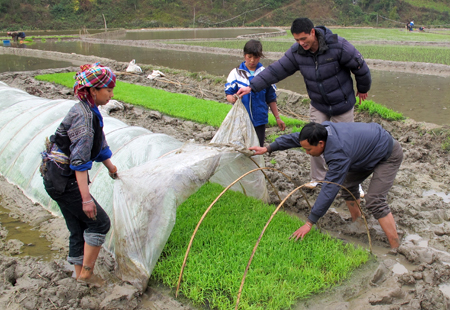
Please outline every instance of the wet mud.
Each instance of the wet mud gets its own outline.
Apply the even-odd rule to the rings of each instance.
[[[363,113],[356,113],[355,121],[379,123],[399,141],[404,151],[404,160],[388,197],[389,203],[403,242],[397,251],[391,251],[386,238],[378,223],[365,211],[363,199],[362,207],[368,219],[374,254],[369,262],[354,272],[351,278],[330,290],[298,303],[294,309],[450,309],[450,212],[446,198],[450,191],[448,182],[450,153],[442,148],[449,144],[450,128],[411,120],[391,122]],[[35,228],[52,243],[53,260],[45,261],[30,257],[24,258],[11,254],[11,249],[20,252],[20,241],[9,244],[8,231],[4,227],[0,227],[0,305],[8,305],[7,309],[194,309],[186,300],[176,300],[170,290],[151,283],[146,292],[140,292],[114,276],[114,259],[103,249],[96,268],[102,277],[108,280],[108,285],[100,289],[81,286],[72,276],[72,269],[65,262],[68,249],[68,233],[63,219],[52,216],[23,196],[17,188],[0,179],[1,205],[12,214]],[[124,108],[110,111],[111,115],[131,125],[142,126],[156,133],[165,133],[183,141],[193,139],[199,143],[208,143],[216,132],[217,128],[175,118],[124,103]],[[173,92],[225,102],[222,85],[210,79],[194,79],[184,72],[166,73],[166,80],[154,81],[145,77],[152,72],[150,67],[141,75],[119,74],[119,80],[158,88]],[[281,170],[291,178],[292,182],[276,172],[268,171],[267,174],[279,192],[282,199],[298,186],[309,181],[310,158],[302,150],[287,150],[266,155],[266,165]],[[363,225],[353,223],[343,200],[338,196],[329,211],[319,222],[319,229],[341,239],[368,247],[367,232]],[[0,81],[41,97],[74,99],[72,90],[50,83],[34,80],[33,75],[45,73],[76,71],[76,67],[70,68],[41,70],[30,72],[12,72],[0,74]],[[307,119],[309,102],[304,95],[280,90],[279,106],[283,114]],[[308,203],[297,193],[287,200],[287,212],[305,219],[309,211]],[[308,200],[312,204],[318,196],[319,189],[305,191]],[[128,64],[110,62],[110,66],[116,71],[123,72]],[[270,197],[271,203],[278,204],[280,199],[273,191]],[[276,128],[269,128],[266,134],[279,133]],[[361,185],[367,191],[368,181]],[[85,58],[86,63],[96,60]]]

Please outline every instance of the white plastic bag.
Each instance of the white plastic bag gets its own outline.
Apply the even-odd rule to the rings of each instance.
[[[124,107],[122,103],[116,100],[111,100],[105,105],[103,105],[99,106],[99,110],[102,112],[103,111],[108,115],[109,115],[111,111],[124,110]]]
[[[129,64],[126,70],[126,72],[138,73],[142,73],[142,69],[137,65],[135,63],[135,59],[133,59]]]
[[[155,79],[159,78],[160,77],[165,77],[165,74],[158,70],[154,70],[153,69],[152,74],[148,75],[147,78],[152,80]]]
[[[256,132],[245,107],[240,99],[238,99],[225,118],[217,132],[210,143],[214,145],[233,145],[235,149],[250,156],[254,153],[248,150],[249,147],[255,146],[259,146],[259,141]]]

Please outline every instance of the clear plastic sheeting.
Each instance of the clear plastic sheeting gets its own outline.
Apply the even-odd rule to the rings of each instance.
[[[226,187],[247,172],[258,167],[247,156],[252,154],[247,147],[259,145],[258,138],[244,106],[239,100],[231,110],[209,146],[187,143],[180,148],[168,153],[154,161],[150,161],[142,165],[120,173],[120,179],[114,183],[114,239],[116,258],[118,265],[118,275],[124,280],[132,283],[137,287],[144,288],[170,234],[175,223],[176,213],[176,207],[202,186],[208,180]],[[235,184],[232,189],[266,201],[268,197],[264,176],[261,172],[256,172],[245,177]],[[254,160],[261,167],[265,166],[262,156],[255,156]],[[235,134],[241,131],[245,134]]]
[[[177,207],[207,181],[215,182],[227,186],[245,173],[264,163],[262,156],[254,156],[255,163],[249,159],[248,147],[258,144],[256,134],[245,109],[239,101],[232,109],[210,145],[200,145],[193,143],[183,143],[167,135],[153,133],[141,127],[129,126],[118,120],[108,116],[104,109],[104,129],[108,143],[113,153],[113,163],[118,167],[119,180],[109,178],[107,169],[101,163],[95,163],[89,173],[91,181],[90,192],[102,206],[111,218],[112,226],[104,246],[115,255],[118,275],[124,280],[132,283],[140,289],[145,289],[151,273],[174,226]],[[21,188],[25,195],[54,214],[60,214],[58,207],[45,191],[39,169],[45,138],[53,134],[64,117],[76,101],[72,100],[53,100],[36,97],[0,82],[0,173],[10,182]],[[263,173],[257,172],[245,177],[231,188],[263,200],[267,199],[268,195]],[[241,131],[240,137],[234,133]]]

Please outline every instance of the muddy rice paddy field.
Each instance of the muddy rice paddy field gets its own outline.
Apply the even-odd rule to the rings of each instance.
[[[442,146],[449,141],[450,127],[412,121],[388,121],[363,113],[356,113],[356,121],[381,123],[401,144],[404,151],[404,160],[388,199],[403,242],[397,251],[390,251],[386,238],[377,221],[368,216],[374,255],[369,262],[354,272],[351,278],[330,290],[299,302],[293,309],[450,309],[450,211],[448,207],[450,188],[448,180],[450,155]],[[129,284],[123,282],[114,275],[114,258],[103,249],[95,270],[109,283],[101,288],[90,288],[79,285],[72,276],[72,270],[65,261],[68,251],[68,233],[63,219],[51,215],[41,207],[28,200],[19,189],[0,178],[1,213],[29,224],[35,237],[45,237],[51,244],[51,259],[44,260],[31,256],[25,257],[18,255],[25,247],[32,247],[33,243],[25,244],[20,240],[8,238],[8,230],[2,224],[0,231],[0,309],[166,309],[170,310],[195,309],[188,301],[174,298],[174,292],[153,282],[145,292],[140,292]],[[208,143],[216,132],[216,128],[166,116],[158,112],[124,104],[124,109],[110,112],[112,116],[132,125],[144,127],[156,133],[168,134],[181,141],[193,139],[198,143]],[[123,74],[118,75],[119,80],[224,102],[223,86],[207,79],[199,80],[182,73],[165,75],[167,80],[156,81],[145,78],[151,72],[151,68],[141,75]],[[281,170],[293,179],[292,184],[274,172],[268,172],[269,177],[284,197],[296,187],[309,181],[310,157],[300,150],[274,152],[266,157],[266,165]],[[76,71],[76,67],[25,72],[10,72],[0,74],[0,81],[34,95],[54,99],[73,99],[73,90],[54,84],[35,80],[33,76],[44,73]],[[365,228],[352,223],[344,202],[339,196],[326,215],[319,222],[319,228],[336,237],[368,247],[368,240]],[[308,104],[303,95],[280,90],[279,105],[283,113],[297,116],[307,120]],[[307,204],[297,195],[288,200],[287,212],[304,219],[309,212]],[[124,72],[127,64],[107,60],[105,64],[120,72]],[[319,189],[306,191],[310,203],[316,200]],[[89,64],[98,60],[87,56],[81,60]],[[271,202],[275,204],[279,202],[278,197],[272,193]],[[276,129],[269,128],[267,134],[276,133]],[[363,183],[363,188],[367,189],[368,183]]]

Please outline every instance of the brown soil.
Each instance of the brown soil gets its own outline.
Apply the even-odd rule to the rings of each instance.
[[[446,284],[450,282],[450,231],[448,203],[436,195],[424,196],[426,191],[448,194],[450,190],[448,179],[450,154],[441,148],[448,139],[450,128],[410,120],[392,122],[362,113],[356,113],[356,121],[381,123],[401,144],[404,151],[404,160],[388,198],[403,241],[397,252],[389,251],[387,240],[379,225],[371,216],[367,214],[373,246],[374,258],[355,272],[351,279],[343,282],[340,286],[301,302],[293,309],[449,309],[450,301]],[[121,281],[114,276],[114,259],[103,251],[96,267],[97,272],[109,282],[104,288],[87,288],[77,283],[64,260],[67,254],[68,234],[62,219],[54,217],[24,197],[17,188],[0,179],[0,193],[2,197],[2,206],[11,210],[11,215],[30,223],[52,242],[56,258],[50,262],[40,261],[35,258],[22,258],[10,254],[10,249],[20,243],[6,242],[7,230],[0,229],[0,304],[8,309],[193,309],[186,301],[174,299],[173,292],[153,284],[145,292],[140,292],[128,284]],[[124,110],[112,111],[111,115],[129,124],[147,128],[151,131],[171,135],[182,141],[193,139],[199,143],[208,143],[217,129],[170,117],[151,111],[125,104]],[[146,79],[151,70],[141,75],[123,74],[118,76],[120,80],[216,100],[224,102],[223,85],[214,83],[212,79],[194,80],[183,72],[175,74],[166,71],[166,80],[157,81]],[[266,165],[281,170],[293,179],[293,184],[274,172],[267,172],[283,198],[298,185],[309,181],[309,156],[299,150],[275,152],[266,158]],[[319,222],[320,228],[339,238],[368,247],[368,239],[365,229],[353,223],[342,199],[338,196],[329,212]],[[33,78],[35,74],[76,70],[76,68],[58,69],[0,74],[1,81],[35,95],[50,98],[73,98],[72,90],[54,84],[38,81]],[[280,95],[280,108],[286,114],[297,115],[301,118],[308,114],[308,102],[303,95],[282,91]],[[308,213],[308,204],[300,197],[295,195],[289,199],[287,208],[289,212],[304,219]],[[319,189],[306,191],[308,200],[312,203],[317,197]],[[124,71],[127,64],[109,62],[116,71]],[[276,204],[280,201],[275,194],[271,194],[271,202]],[[267,135],[278,130],[270,128]],[[95,62],[87,57],[84,62]],[[368,185],[367,180],[363,185],[364,190]]]

